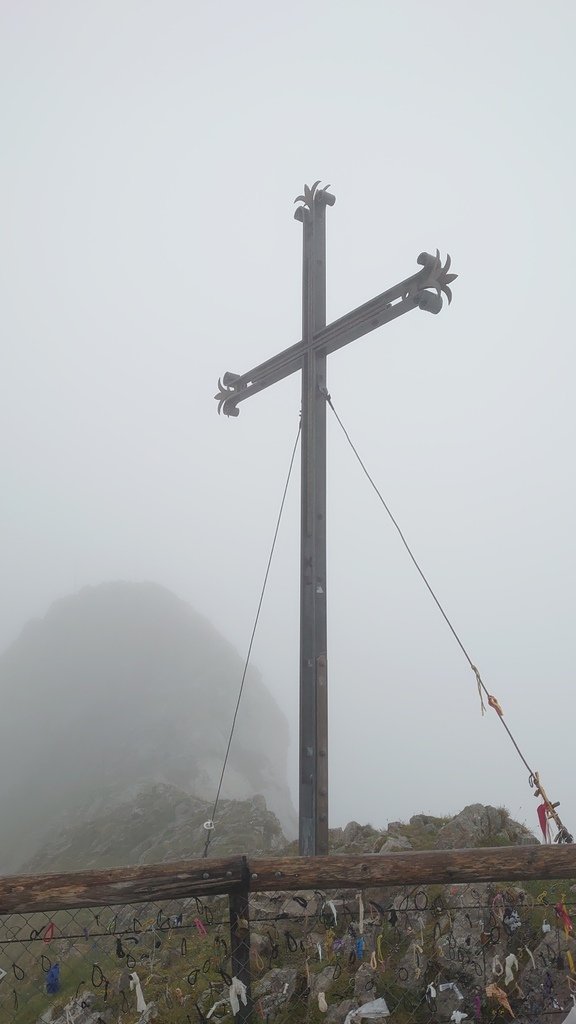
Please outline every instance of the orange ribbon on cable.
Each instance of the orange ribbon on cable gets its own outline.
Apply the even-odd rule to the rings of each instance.
[[[499,703],[497,699],[493,695],[489,695],[488,699],[488,703],[490,707],[491,707],[497,712],[500,717],[504,717],[504,714],[502,708]]]

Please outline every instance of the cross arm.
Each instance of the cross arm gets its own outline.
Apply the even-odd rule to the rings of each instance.
[[[441,292],[451,301],[450,283],[457,275],[448,273],[451,261],[449,255],[443,267],[437,250],[436,257],[423,252],[416,261],[423,267],[420,271],[323,328],[314,335],[311,345],[312,349],[329,354],[415,308],[420,308],[436,314],[441,310],[443,304]],[[218,393],[214,396],[218,403],[218,411],[230,416],[239,416],[239,403],[300,369],[305,349],[301,340],[242,375],[227,372],[218,382]]]

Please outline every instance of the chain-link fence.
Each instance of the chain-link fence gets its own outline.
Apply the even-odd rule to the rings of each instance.
[[[129,1024],[156,1019],[159,1024],[200,1024],[208,1020],[335,1023],[363,1019],[383,1021],[388,1014],[395,1022],[496,1021],[516,1019],[521,1022],[564,1021],[576,999],[576,946],[572,931],[574,896],[569,881],[554,882],[495,883],[418,887],[375,887],[351,890],[251,893],[243,911],[233,897],[217,896],[30,914],[13,913],[0,918],[0,1021],[4,1024]]]
[[[208,901],[197,898],[181,901],[83,909],[52,913],[14,914],[0,918],[0,1021],[4,1024],[35,1024],[40,1021],[61,1021],[66,1024],[78,1021],[117,1021],[120,1015],[126,1024],[141,1019],[144,1007],[151,1003],[160,1020],[175,1021],[199,1020],[228,991],[226,967],[229,963],[230,928],[228,898],[214,896]]]

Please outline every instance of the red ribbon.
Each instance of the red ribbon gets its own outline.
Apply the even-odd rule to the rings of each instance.
[[[548,841],[548,827],[547,808],[547,804],[544,802],[537,806],[537,812],[540,825],[545,841]]]
[[[560,902],[555,905],[555,912],[562,923],[565,933],[572,933],[573,929],[573,925],[570,917],[563,903]]]

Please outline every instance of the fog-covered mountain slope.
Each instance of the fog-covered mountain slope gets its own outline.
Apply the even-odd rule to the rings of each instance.
[[[56,603],[42,620],[31,622],[0,659],[0,756],[2,767],[0,774],[0,871],[8,872],[30,857],[54,828],[82,813],[88,819],[137,793],[144,786],[158,782],[178,786],[185,792],[208,801],[213,796],[222,765],[242,669],[242,657],[210,623],[172,593],[155,584],[111,583],[89,588]],[[224,798],[245,799],[261,793],[289,835],[293,833],[295,818],[286,780],[288,730],[285,718],[256,672],[249,670],[222,793]]]

